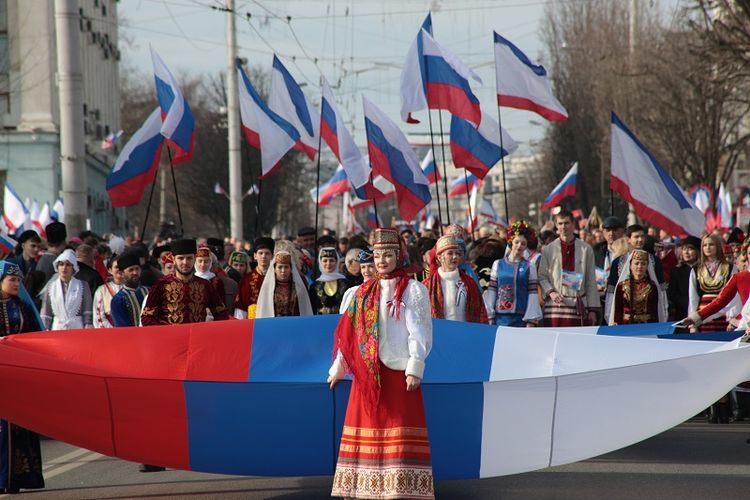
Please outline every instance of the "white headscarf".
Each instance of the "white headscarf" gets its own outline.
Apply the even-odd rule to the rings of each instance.
[[[79,267],[77,261],[74,251],[70,249],[66,249],[53,261],[53,267],[57,273],[58,263],[66,261],[72,264],[75,273],[79,272]]]
[[[648,257],[648,277],[655,287],[658,299],[657,304],[657,314],[658,322],[663,322],[667,321],[668,313],[667,306],[666,293],[656,278],[654,261],[655,257],[649,253],[642,250],[635,250],[628,253],[627,255],[615,289],[616,294],[620,284],[631,277],[630,267],[632,256],[639,251],[647,253]],[[615,316],[615,307],[613,301],[609,311],[608,324],[612,326]]]
[[[276,280],[275,271],[276,256],[275,255],[265,276],[258,296],[255,318],[268,318],[275,317],[274,302],[274,296]],[[307,289],[302,279],[296,266],[292,264],[292,280],[294,284],[297,296],[300,316],[309,316],[313,315],[312,309]]]
[[[340,264],[340,257],[338,253],[335,248],[331,247],[323,247],[318,252],[318,264],[321,274],[316,281],[323,282],[335,281],[339,279],[346,279],[346,277],[338,271]],[[335,270],[334,272],[326,272],[322,271],[322,266],[321,261],[324,252],[328,253],[331,252],[335,255],[337,260]]]

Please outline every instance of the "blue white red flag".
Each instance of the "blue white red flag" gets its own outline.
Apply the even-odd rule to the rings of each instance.
[[[535,64],[517,47],[511,42],[495,32],[494,39],[496,82],[497,104],[503,106],[532,111],[551,121],[563,121],[567,119],[568,113],[553,94],[551,83],[543,66]]]
[[[560,205],[561,200],[567,197],[575,196],[576,192],[577,173],[578,169],[578,164],[576,161],[559,183],[555,187],[545,199],[542,208],[547,209]]]
[[[14,234],[22,231],[30,216],[29,210],[15,190],[11,187],[10,183],[6,182],[4,189],[3,219],[6,227],[9,234]]]
[[[468,174],[466,178],[462,175],[457,177],[454,181],[452,181],[449,187],[448,197],[453,197],[465,195],[481,182],[479,178],[472,174]]]
[[[700,236],[703,230],[705,222],[704,216],[695,206],[690,198],[659,163],[656,159],[614,113],[612,113],[611,144],[611,178],[610,187],[635,207],[637,215],[651,224],[674,235],[686,234]]]
[[[339,165],[331,178],[322,185],[320,187],[318,197],[318,188],[313,188],[309,192],[314,203],[317,199],[318,206],[325,206],[331,203],[334,198],[349,191],[349,182],[343,166]]]
[[[362,227],[356,219],[356,212],[352,204],[350,195],[348,190],[343,193],[343,205],[342,220],[346,233],[353,234],[363,233],[364,231]]]
[[[53,219],[51,215],[51,210],[49,205],[50,204],[46,202],[42,207],[39,214],[36,224],[38,223],[38,227],[41,229],[40,234],[46,239],[46,226],[53,222]]]
[[[470,77],[481,84],[481,78],[455,55],[447,49],[438,44],[428,32],[421,30],[423,46],[426,82],[425,86],[428,108],[433,109],[445,109],[458,116],[475,124],[481,123],[481,111],[479,101],[471,89],[469,82]]]
[[[158,107],[149,116],[139,130],[135,132],[123,148],[106,180],[106,186],[111,202],[114,207],[130,206],[139,202],[146,186],[153,182],[157,173],[164,139],[160,131],[162,125],[161,118],[161,111]]]
[[[316,109],[312,106],[299,85],[278,58],[274,55],[272,68],[270,92],[268,107],[294,127],[300,135],[293,149],[303,151],[312,161],[318,150],[318,137],[320,116]]]
[[[408,52],[400,78],[401,106],[401,114],[402,120],[408,123],[420,123],[411,114],[415,112],[423,110],[427,108],[425,63],[424,58],[423,41],[421,35],[421,29],[432,35],[432,27],[431,14],[428,14],[425,19],[417,35]]]
[[[502,130],[502,148],[500,137],[500,129],[497,121],[486,113],[482,113],[481,122],[478,127],[472,123],[457,116],[453,115],[451,119],[450,136],[450,145],[453,162],[456,167],[465,168],[482,180],[489,170],[502,158],[514,152],[519,147],[505,129]]]
[[[237,65],[238,77],[238,88],[240,111],[243,132],[248,143],[253,147],[260,150],[261,158],[261,179],[266,178],[278,168],[283,157],[300,140],[300,134],[292,125],[273,111],[263,102],[251,83],[239,61]]]
[[[734,227],[733,220],[732,205],[730,193],[726,190],[723,181],[720,185],[717,198],[716,213],[718,220],[719,227],[725,229]]]
[[[61,199],[57,199],[53,205],[49,215],[55,220],[62,223],[65,223],[65,211],[63,202]]]
[[[325,77],[322,83],[322,96],[320,130],[322,138],[331,149],[345,171],[344,179],[348,178],[351,185],[358,197],[362,199],[383,199],[383,195],[372,186],[371,173],[372,169],[355,143],[349,131],[345,126],[344,121],[336,106],[333,94]]]
[[[423,159],[421,164],[421,168],[430,185],[433,184],[442,179],[442,178],[435,162],[432,150],[430,149]]]
[[[176,153],[172,158],[173,163],[180,163],[192,159],[194,143],[194,119],[191,109],[183,95],[176,80],[166,65],[155,50],[151,47],[151,53],[154,72],[157,97],[161,111],[161,134],[166,138],[168,145],[175,149]]]
[[[123,130],[119,130],[117,133],[113,132],[107,135],[102,142],[100,146],[102,150],[106,150],[112,148],[119,140],[123,133]]]
[[[432,200],[427,179],[420,167],[420,163],[406,137],[396,124],[391,120],[373,103],[363,96],[364,115],[370,162],[375,173],[382,176],[394,185],[399,212],[404,220],[411,220],[426,205]]]
[[[216,194],[225,195],[226,193],[225,189],[221,186],[219,182],[217,181],[214,186],[213,190],[214,194]]]

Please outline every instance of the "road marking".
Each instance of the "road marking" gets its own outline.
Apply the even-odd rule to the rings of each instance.
[[[78,457],[86,454],[91,451],[86,449],[78,448],[66,454],[51,460],[43,464],[43,470],[45,473],[50,469],[74,459]]]
[[[49,472],[45,472],[44,475],[45,479],[49,479],[77,468],[99,459],[100,458],[105,456],[96,452],[92,452],[88,450],[83,450],[85,453],[75,461],[73,461],[56,468]]]

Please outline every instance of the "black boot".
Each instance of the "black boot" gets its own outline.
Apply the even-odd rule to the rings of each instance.
[[[141,472],[147,473],[150,472],[154,472],[165,471],[165,467],[152,465],[148,464],[141,464],[139,470]]]

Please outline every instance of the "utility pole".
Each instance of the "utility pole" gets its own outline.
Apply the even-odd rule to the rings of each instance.
[[[239,107],[237,85],[237,69],[236,65],[237,55],[235,21],[234,0],[227,0],[227,44],[228,60],[226,80],[227,96],[228,151],[229,186],[230,222],[230,232],[232,238],[243,239],[243,215],[242,206],[243,198],[241,172],[241,159],[239,125]]]
[[[75,235],[86,229],[87,207],[87,185],[84,142],[83,87],[79,29],[79,8],[77,0],[55,0],[55,13],[57,60],[57,76],[60,110],[60,149],[62,184],[62,194],[65,211],[65,220],[69,234]]]

